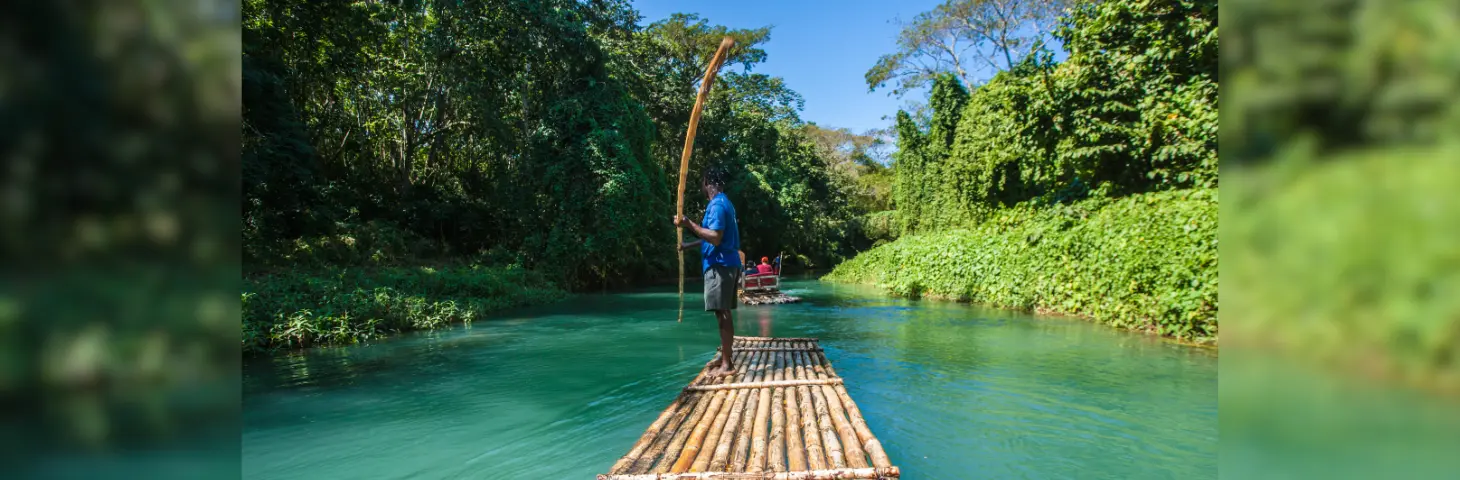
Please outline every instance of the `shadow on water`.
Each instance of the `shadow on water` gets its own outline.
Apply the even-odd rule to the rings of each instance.
[[[601,473],[624,453],[678,391],[712,355],[718,343],[711,314],[703,311],[698,284],[688,284],[683,323],[675,322],[680,302],[674,285],[617,294],[584,295],[564,304],[515,310],[456,329],[400,337],[373,344],[261,358],[247,364],[244,388],[244,475],[251,478],[313,478],[314,472],[375,478],[428,478],[475,477],[490,471],[499,478],[579,478]],[[804,299],[795,305],[743,306],[736,311],[736,332],[741,335],[818,337],[888,452],[909,478],[954,478],[977,472],[984,478],[1211,478],[1216,468],[1216,357],[1212,353],[1068,319],[1043,318],[961,304],[891,298],[867,287],[824,284],[804,278],[786,280],[785,290]]]

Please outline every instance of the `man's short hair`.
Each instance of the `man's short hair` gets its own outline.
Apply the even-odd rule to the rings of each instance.
[[[702,173],[702,184],[715,187],[723,191],[728,181],[728,173],[724,167],[719,165],[709,165]]]

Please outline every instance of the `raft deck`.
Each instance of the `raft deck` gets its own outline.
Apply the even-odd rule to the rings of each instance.
[[[705,371],[718,362],[719,356],[701,371],[647,430],[625,456],[613,465],[609,473],[596,476],[600,480],[742,479],[810,480],[833,479],[899,479],[900,469],[892,465],[878,440],[873,434],[814,338],[735,337],[732,347],[737,374],[707,379]]]

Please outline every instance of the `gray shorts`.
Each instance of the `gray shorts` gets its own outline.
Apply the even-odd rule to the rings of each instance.
[[[715,265],[704,271],[704,298],[706,311],[723,310],[733,310],[737,308],[738,302],[736,297],[741,273],[739,269],[725,266]]]

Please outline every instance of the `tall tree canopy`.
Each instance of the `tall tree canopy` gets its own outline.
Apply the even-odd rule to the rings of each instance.
[[[896,82],[892,93],[899,96],[928,85],[938,74],[951,73],[965,85],[975,85],[986,79],[978,73],[987,66],[989,72],[1009,70],[1032,54],[1049,40],[1061,14],[1071,0],[948,0],[931,10],[917,15],[912,21],[903,23],[897,39],[898,51],[879,57],[877,63],[864,74],[870,92]]]

